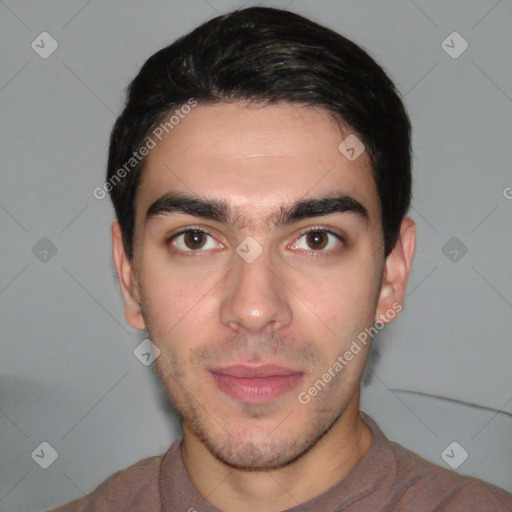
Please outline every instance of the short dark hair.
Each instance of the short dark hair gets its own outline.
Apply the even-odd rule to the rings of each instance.
[[[270,8],[252,7],[216,17],[151,56],[129,86],[125,108],[115,123],[110,140],[107,179],[113,185],[109,191],[122,232],[124,246],[129,257],[133,258],[133,239],[135,220],[135,201],[144,159],[140,160],[122,180],[116,174],[141,147],[151,130],[174,110],[186,104],[192,98],[201,103],[215,103],[240,100],[266,104],[288,102],[324,108],[333,118],[348,126],[363,142],[368,153],[380,202],[385,256],[389,254],[396,244],[401,222],[407,212],[411,198],[411,130],[409,118],[393,83],[379,65],[359,46],[337,33],[292,12]]]

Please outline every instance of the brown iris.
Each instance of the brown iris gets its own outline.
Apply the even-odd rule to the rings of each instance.
[[[328,238],[327,233],[320,231],[314,231],[307,234],[307,243],[311,248],[316,250],[318,249],[322,249],[326,246],[328,242]]]
[[[207,239],[206,234],[200,231],[189,231],[184,234],[184,241],[186,246],[190,249],[201,249],[205,244]]]

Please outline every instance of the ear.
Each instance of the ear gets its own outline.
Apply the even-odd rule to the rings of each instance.
[[[112,225],[112,255],[115,268],[119,278],[121,292],[124,303],[125,319],[130,326],[135,329],[145,329],[145,322],[141,312],[134,271],[132,262],[126,254],[123,242],[121,227],[116,220]]]
[[[401,311],[405,296],[406,287],[411,268],[416,246],[416,230],[415,225],[412,219],[407,217],[402,220],[398,239],[394,248],[388,256],[385,263],[382,286],[380,293],[376,312],[375,321],[386,323],[390,322]],[[391,317],[391,310],[393,313]]]

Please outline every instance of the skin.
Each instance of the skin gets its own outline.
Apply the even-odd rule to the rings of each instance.
[[[155,364],[168,393],[182,417],[184,436],[181,452],[184,464],[195,486],[206,499],[221,510],[273,512],[293,507],[322,493],[344,478],[369,448],[373,436],[359,415],[359,388],[370,345],[365,347],[306,405],[299,402],[297,394],[310,388],[350,346],[359,334],[378,320],[387,321],[387,312],[402,303],[415,249],[415,226],[410,218],[403,219],[398,242],[388,257],[384,258],[379,201],[366,152],[351,162],[337,148],[351,130],[333,122],[323,110],[295,105],[249,106],[237,102],[197,106],[148,154],[137,196],[133,262],[125,255],[119,223],[112,223],[114,263],[119,276],[127,323],[135,329],[147,329],[151,340],[162,351]],[[209,369],[222,365],[252,361],[273,362],[304,373],[299,386],[276,398],[256,404],[233,399],[218,388]],[[149,206],[166,192],[184,192],[195,197],[226,200],[239,215],[238,222],[232,225],[177,212],[144,220]],[[360,202],[368,211],[368,221],[350,212],[307,218],[275,229],[270,221],[281,206],[301,199],[321,196],[335,192],[346,194]],[[248,263],[235,252],[238,245],[250,235],[263,249],[254,262]],[[177,230],[188,227],[204,230],[212,237],[199,238],[203,248],[195,251],[184,236],[168,240]],[[344,236],[344,243],[329,234],[312,240],[303,231],[324,228]]]

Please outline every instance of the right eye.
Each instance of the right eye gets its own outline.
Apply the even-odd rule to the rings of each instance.
[[[220,247],[224,247],[218,242],[216,242],[214,238],[205,231],[197,229],[187,229],[171,236],[168,242],[175,246],[179,252],[203,252],[207,250],[217,249]]]

